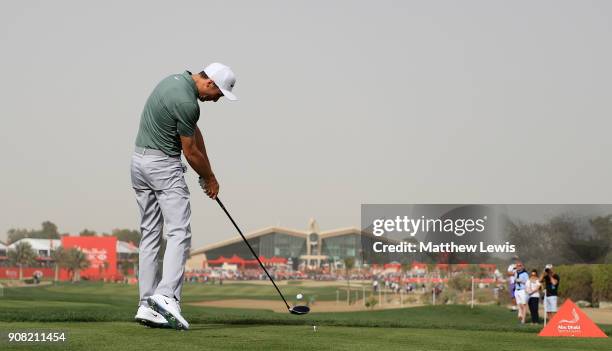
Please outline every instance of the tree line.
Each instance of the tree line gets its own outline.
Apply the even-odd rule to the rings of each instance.
[[[568,214],[562,214],[554,217],[543,223],[527,223],[516,220],[508,220],[505,229],[505,235],[517,248],[517,252],[526,265],[530,267],[542,267],[546,264],[551,263],[556,265],[569,264],[593,264],[612,263],[612,215],[591,217]]]
[[[49,239],[61,239],[61,237],[69,235],[69,233],[64,233],[60,234],[57,225],[50,221],[43,221],[40,229],[34,229],[12,228],[7,231],[7,244],[9,245],[24,238]],[[137,245],[139,243],[141,235],[138,230],[130,229],[113,229],[111,233],[104,233],[98,234],[96,231],[85,228],[79,234],[79,236],[116,236],[120,241],[131,242]]]

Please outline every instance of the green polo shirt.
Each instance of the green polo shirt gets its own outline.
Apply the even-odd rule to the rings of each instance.
[[[189,71],[183,73],[172,75],[162,80],[155,88],[147,100],[141,115],[140,125],[135,144],[140,147],[160,150],[170,156],[176,156],[181,154],[181,145],[180,136],[192,136],[195,131],[200,112],[197,101],[198,97],[197,89]]]

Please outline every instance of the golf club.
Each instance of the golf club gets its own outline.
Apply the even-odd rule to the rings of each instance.
[[[217,202],[223,210],[239,233],[242,238],[247,245],[253,255],[259,263],[261,267],[264,271],[276,289],[278,293],[284,302],[289,312],[293,314],[300,315],[307,314],[310,310],[309,306],[297,305],[291,308],[290,306],[280,290],[267,270],[245,237],[240,229],[227,210],[217,195],[216,200]]]

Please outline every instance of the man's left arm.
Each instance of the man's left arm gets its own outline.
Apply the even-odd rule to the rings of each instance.
[[[207,155],[205,146],[202,133],[198,126],[196,124],[194,134],[195,138],[196,148],[202,152],[202,154]],[[206,187],[204,179],[201,176],[199,182],[202,188],[205,189]]]
[[[195,131],[195,139],[198,150],[202,151],[203,154],[206,154],[205,147],[204,143],[203,136],[198,126],[196,124]]]

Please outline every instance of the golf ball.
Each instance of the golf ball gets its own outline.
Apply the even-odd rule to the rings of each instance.
[[[300,292],[300,294],[297,294],[296,298],[299,300],[300,300],[304,297],[303,296]]]

